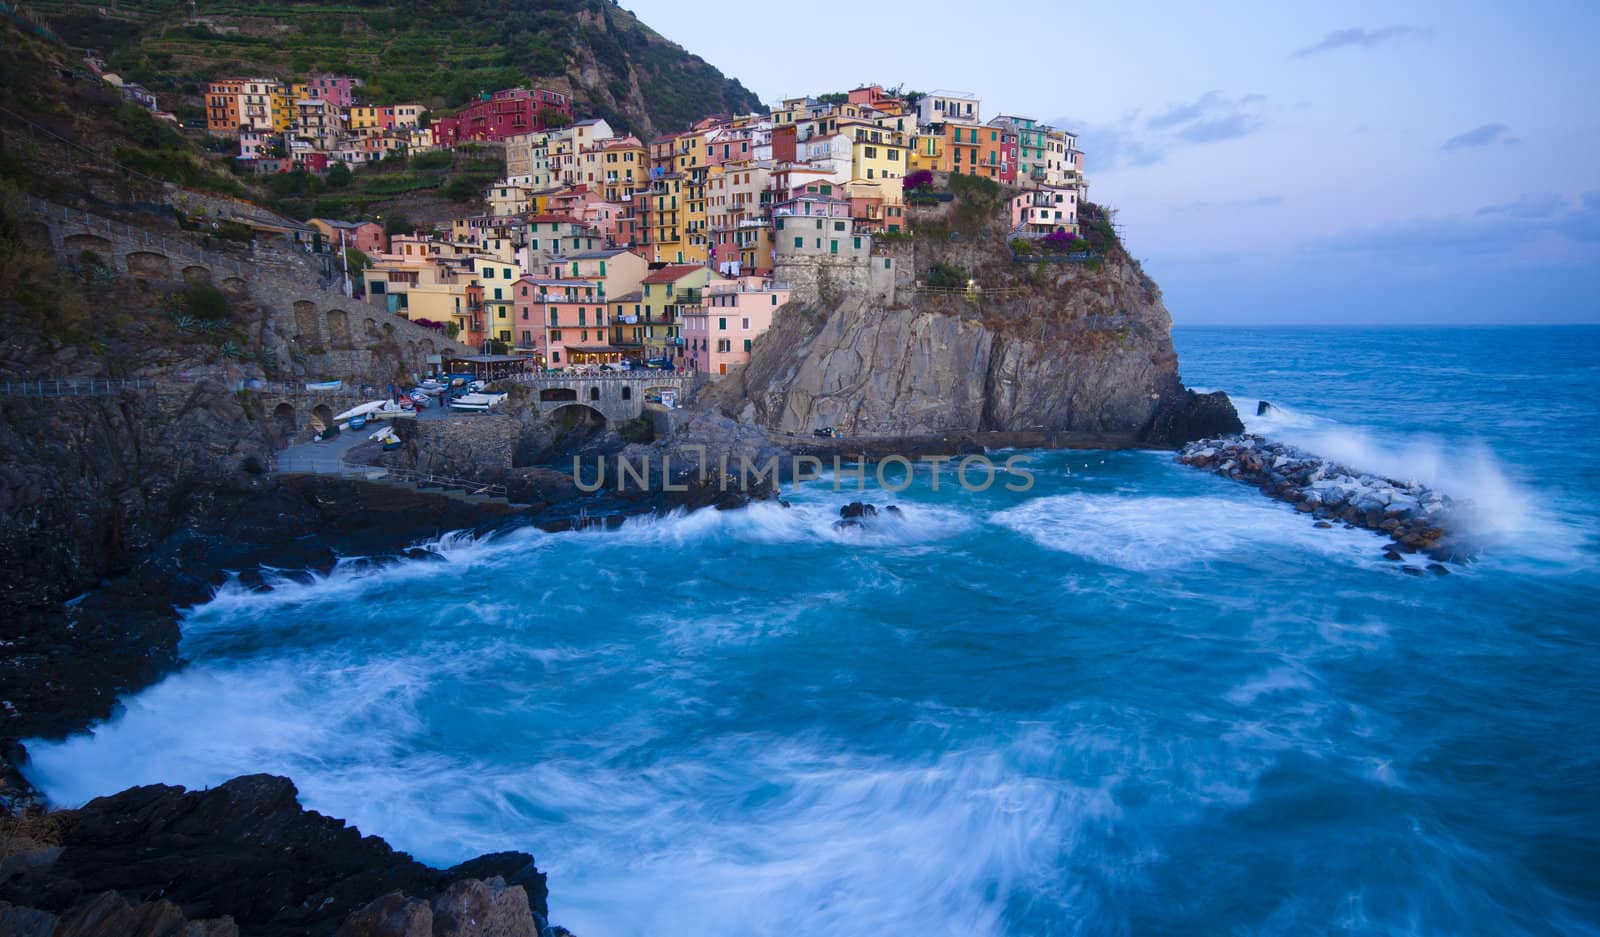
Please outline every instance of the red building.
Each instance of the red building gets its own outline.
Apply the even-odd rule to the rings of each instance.
[[[477,140],[500,141],[509,136],[545,130],[546,126],[540,115],[541,111],[552,110],[560,113],[570,120],[573,112],[568,97],[562,93],[539,89],[514,88],[496,92],[465,107],[456,116],[440,118],[432,127],[434,145],[450,146],[463,141]]]
[[[1018,167],[1018,148],[1019,136],[1017,132],[1007,129],[1002,129],[1000,136],[1000,151],[1001,157],[1000,180],[1007,185],[1016,184]]]

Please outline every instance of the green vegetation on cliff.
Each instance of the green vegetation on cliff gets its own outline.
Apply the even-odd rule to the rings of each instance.
[[[332,4],[269,0],[125,0],[109,6],[86,0],[45,0],[30,5],[70,41],[98,51],[114,70],[165,95],[182,95],[180,116],[196,118],[206,80],[222,75],[258,74],[290,80],[317,70],[350,75],[365,80],[364,99],[379,102],[418,101],[436,109],[458,107],[481,92],[530,83],[571,93],[579,113],[597,115],[643,135],[680,129],[706,114],[744,112],[760,107],[756,96],[706,62],[664,38],[610,0],[425,0],[399,7],[375,0]]]

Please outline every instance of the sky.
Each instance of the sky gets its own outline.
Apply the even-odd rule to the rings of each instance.
[[[808,0],[802,17],[740,0],[623,0],[643,21],[771,101],[876,83],[913,90],[961,89],[981,97],[984,119],[1003,113],[1035,117],[1078,133],[1092,200],[1116,209],[1127,247],[1161,285],[1175,324],[1488,324],[1600,322],[1600,53],[1600,2],[1255,4],[1223,3],[1032,4],[1010,8],[931,0],[889,9],[841,0]]]

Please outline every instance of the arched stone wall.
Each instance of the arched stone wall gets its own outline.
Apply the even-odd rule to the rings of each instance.
[[[310,423],[313,430],[321,430],[333,426],[333,410],[326,404],[316,404],[312,410]]]
[[[171,279],[172,275],[171,263],[164,254],[146,251],[134,251],[126,255],[126,266],[129,273],[137,277]]]
[[[238,298],[245,298],[248,294],[248,286],[244,279],[237,277],[228,277],[222,280],[220,288],[231,297]]]
[[[287,435],[291,436],[298,430],[295,409],[291,403],[284,402],[275,407],[272,415],[275,423],[281,431]]]
[[[331,346],[336,349],[349,349],[353,347],[353,342],[350,330],[348,313],[341,309],[332,309],[326,315],[327,332]]]
[[[576,402],[578,398],[576,391],[570,388],[544,388],[539,391],[539,402]]]
[[[211,273],[208,267],[197,265],[188,265],[183,268],[182,273],[183,278],[188,282],[194,284],[209,284],[211,281]]]
[[[92,251],[110,263],[113,257],[113,243],[109,240],[94,234],[81,233],[67,236],[63,238],[63,250],[69,258],[75,258],[84,251]],[[46,234],[48,238],[48,228]]]
[[[316,305],[310,301],[300,300],[293,303],[293,312],[296,330],[296,337],[300,340],[313,345],[320,345],[322,340],[318,311]]]
[[[605,414],[595,407],[580,403],[569,403],[551,411],[549,419],[561,421],[568,425],[604,425],[608,422]]]

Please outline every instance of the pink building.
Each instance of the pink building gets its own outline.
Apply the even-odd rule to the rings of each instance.
[[[1079,233],[1076,215],[1077,207],[1077,189],[1070,187],[1041,187],[1036,189],[1024,191],[1012,199],[1010,204],[1012,229],[1025,228],[1029,234],[1047,234],[1058,231],[1073,234]]]
[[[513,344],[520,351],[531,352],[546,368],[559,369],[616,353],[609,347],[606,323],[606,303],[599,284],[591,280],[534,278],[525,276],[513,283]]]
[[[510,136],[541,131],[547,129],[539,112],[549,109],[559,112],[570,119],[572,114],[569,98],[560,92],[538,89],[514,88],[500,91],[467,105],[456,116],[440,118],[432,127],[434,146],[452,146],[462,141],[475,140],[501,141]]]
[[[388,238],[382,224],[373,221],[349,222],[328,219],[314,218],[308,222],[322,234],[329,250],[338,250],[341,244],[347,249],[355,249],[367,254],[384,253],[388,251]]]
[[[682,307],[685,367],[693,372],[721,376],[749,362],[753,340],[771,326],[778,311],[789,300],[789,288],[774,285],[771,280],[757,277],[743,277],[738,279],[710,282],[704,289],[701,303]]]
[[[342,109],[349,107],[354,103],[354,90],[362,84],[360,79],[330,75],[317,75],[309,78],[304,85],[306,99],[326,101],[329,105]]]

